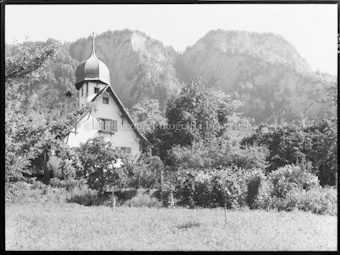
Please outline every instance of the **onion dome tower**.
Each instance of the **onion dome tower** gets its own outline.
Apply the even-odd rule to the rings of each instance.
[[[75,86],[79,93],[79,107],[83,106],[87,102],[86,98],[94,94],[98,93],[100,89],[107,85],[110,85],[110,75],[108,67],[101,61],[97,57],[95,51],[95,43],[94,32],[92,35],[92,50],[91,54],[88,59],[82,62],[77,66],[76,71],[76,81]]]
[[[96,81],[105,84],[110,84],[110,76],[108,67],[101,61],[98,59],[95,53],[95,45],[94,34],[93,32],[92,43],[92,52],[89,58],[79,64],[76,70],[76,81],[75,85],[78,91],[82,85],[85,81]]]

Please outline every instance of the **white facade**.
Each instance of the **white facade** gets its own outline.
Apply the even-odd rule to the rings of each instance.
[[[123,149],[130,151],[134,157],[138,157],[141,152],[140,138],[127,119],[121,111],[121,110],[112,96],[113,95],[107,91],[110,89],[110,85],[100,84],[88,81],[84,83],[80,91],[79,107],[85,106],[87,102],[93,101],[96,105],[96,109],[86,113],[65,138],[64,141],[70,146],[74,147],[86,142],[90,138],[94,138],[98,136],[104,137],[104,140],[112,142],[112,144]],[[95,92],[94,88],[98,88],[101,93],[98,96]],[[108,88],[105,91],[101,91],[106,87]]]

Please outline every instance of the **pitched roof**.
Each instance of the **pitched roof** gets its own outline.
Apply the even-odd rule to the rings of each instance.
[[[127,120],[139,138],[148,143],[149,143],[145,136],[140,133],[140,132],[134,124],[131,118],[127,112],[126,111],[122,103],[118,97],[109,84],[108,84],[93,97],[90,102],[94,102],[97,98],[105,92],[107,91],[112,97],[115,101],[120,110],[123,115]],[[77,124],[90,110],[86,111],[75,121],[75,124]],[[74,125],[74,124],[66,131],[63,133],[66,135],[73,129]]]
[[[93,102],[102,94],[107,91],[112,97],[115,101],[120,110],[123,115],[127,120],[137,135],[143,140],[147,142],[149,142],[148,141],[145,136],[140,133],[140,132],[134,124],[131,118],[125,109],[122,103],[114,91],[109,84],[108,84],[90,101]]]

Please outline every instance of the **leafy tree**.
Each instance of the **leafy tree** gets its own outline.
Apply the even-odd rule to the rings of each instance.
[[[105,142],[103,137],[95,137],[97,138],[90,139],[85,143],[80,145],[78,152],[79,158],[82,165],[82,169],[79,175],[85,178],[90,188],[98,190],[101,195],[108,188],[114,187],[115,188],[120,188],[125,187],[129,176],[133,175],[131,166],[132,162],[131,158],[122,151],[116,149],[111,142]],[[123,166],[118,168],[114,166],[119,159],[123,162]]]
[[[56,41],[49,40],[45,43],[38,43],[26,42],[12,46],[5,60],[5,92],[6,98],[5,107],[5,137],[6,151],[5,155],[6,177],[6,181],[21,179],[23,173],[31,174],[30,167],[38,157],[45,155],[47,150],[54,146],[60,146],[61,141],[57,140],[58,136],[61,137],[65,130],[71,126],[74,122],[84,111],[93,109],[93,105],[88,105],[87,107],[76,112],[72,112],[67,116],[58,116],[57,121],[53,121],[49,116],[52,112],[46,112],[35,103],[27,104],[27,97],[27,89],[34,91],[41,86],[40,82],[44,82],[47,87],[51,87],[52,83],[47,83],[50,73],[47,67],[51,65],[51,60],[55,60],[59,45]],[[42,161],[47,162],[47,155]],[[45,174],[48,169],[45,167]]]
[[[160,156],[163,161],[166,157],[167,151],[175,145],[186,146],[191,146],[194,141],[208,141],[223,134],[226,130],[229,116],[238,115],[237,111],[242,104],[238,98],[237,94],[231,95],[227,95],[210,87],[206,86],[202,83],[200,77],[191,82],[183,85],[180,95],[169,99],[166,109],[167,126],[157,126],[152,134],[149,134],[147,137],[153,145],[153,152]]]
[[[331,83],[326,89],[320,101],[325,104],[326,104],[326,118],[334,122],[334,126],[338,124],[337,120],[337,116],[338,110],[337,112],[338,102],[338,87],[336,83]]]
[[[261,124],[253,135],[242,140],[241,145],[253,145],[255,144],[268,147],[269,153],[266,159],[269,164],[266,170],[270,172],[286,165],[291,164],[301,164],[318,176],[321,185],[335,185],[335,176],[337,172],[337,131],[331,121],[327,120],[316,120],[310,123],[304,125],[288,124],[284,124],[277,127],[264,124]],[[307,165],[310,161],[311,166]]]
[[[46,141],[51,140],[51,133],[47,131],[48,124],[46,124],[44,116],[38,114],[30,108],[26,107],[23,103],[26,98],[23,92],[26,86],[38,80],[45,75],[41,68],[46,64],[48,60],[54,57],[56,52],[57,46],[53,44],[39,47],[31,47],[28,42],[16,46],[16,55],[6,57],[5,62],[5,142],[6,146],[5,161],[5,173],[6,181],[14,180],[20,178],[23,172],[27,172],[30,164],[30,160],[36,157],[46,146]]]
[[[163,117],[159,107],[159,101],[156,99],[143,99],[142,101],[133,106],[131,110],[130,109],[131,116],[134,121],[138,126],[139,130],[145,134],[148,133],[152,132],[153,129],[157,124],[162,125],[166,124],[166,119]]]

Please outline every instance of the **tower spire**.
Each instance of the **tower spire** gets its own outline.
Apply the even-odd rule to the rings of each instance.
[[[92,54],[95,55],[95,36],[93,31],[92,36]]]

